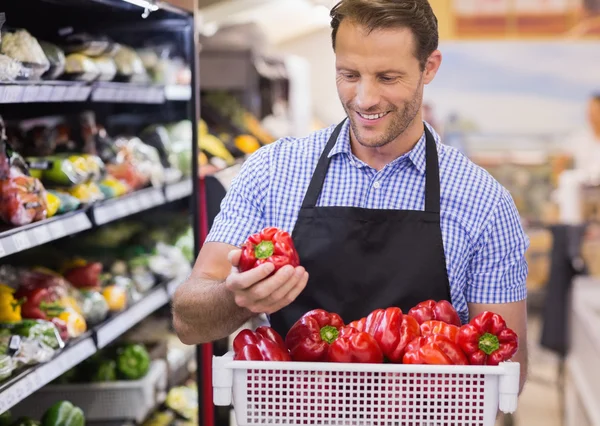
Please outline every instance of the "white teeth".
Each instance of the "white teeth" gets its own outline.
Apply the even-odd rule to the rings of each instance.
[[[367,115],[359,113],[360,116],[366,119],[373,120],[380,118],[387,114],[387,112],[384,113]]]

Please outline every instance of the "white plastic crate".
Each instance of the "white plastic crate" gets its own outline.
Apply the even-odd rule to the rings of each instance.
[[[140,380],[77,384],[57,385],[49,385],[41,389],[32,396],[15,407],[14,415],[27,415],[34,418],[40,418],[47,408],[56,402],[62,400],[68,400],[83,410],[87,421],[110,421],[114,420],[142,422],[157,406],[165,400],[167,387],[167,365],[166,360],[153,360],[148,374]]]
[[[520,371],[520,363],[508,362],[495,366],[451,366],[285,362],[247,361],[233,361],[233,352],[213,359],[213,397],[215,405],[233,405],[237,425],[307,425],[314,424],[336,426],[493,426],[499,409],[506,413],[513,413],[517,406]]]

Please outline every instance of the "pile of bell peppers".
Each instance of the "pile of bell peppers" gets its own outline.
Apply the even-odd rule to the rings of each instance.
[[[458,314],[449,302],[428,300],[417,305],[405,315],[399,307],[373,310],[368,316],[346,324],[338,314],[319,309],[312,310],[303,315],[290,329],[284,338],[270,327],[262,326],[254,331],[246,329],[237,334],[233,342],[234,360],[241,360],[359,363],[391,363],[443,365],[495,365],[512,359],[518,348],[518,337],[514,331],[507,327],[505,320],[498,314],[485,311],[462,326]]]

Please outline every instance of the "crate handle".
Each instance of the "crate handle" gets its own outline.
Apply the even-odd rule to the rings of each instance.
[[[500,376],[499,381],[499,409],[505,413],[515,413],[517,406],[519,393],[520,375],[520,364],[513,362],[504,362],[499,365],[505,369],[505,373]]]
[[[215,406],[229,406],[232,402],[233,378],[233,370],[227,367],[233,358],[229,356],[218,357],[213,355],[213,372],[212,376],[213,392],[213,401]]]

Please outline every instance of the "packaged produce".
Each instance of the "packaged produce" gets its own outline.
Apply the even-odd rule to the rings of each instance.
[[[39,79],[50,67],[50,63],[38,41],[26,29],[20,29],[13,32],[9,32],[3,33],[1,44],[1,53],[21,62],[23,66],[31,69],[31,79]]]
[[[233,341],[234,359],[239,360],[254,360],[277,361],[291,361],[290,354],[282,337],[271,327],[262,326],[253,331],[246,329],[239,332]]]
[[[0,325],[0,327],[6,328],[10,330],[11,334],[16,335],[40,342],[55,350],[60,349],[64,347],[64,343],[56,326],[50,321],[26,319],[16,323]]]
[[[152,274],[158,276],[161,280],[173,279],[179,276],[186,275],[191,272],[190,262],[178,247],[171,246],[160,242],[156,245],[155,254],[148,257],[148,267]]]
[[[76,53],[91,57],[98,57],[103,55],[112,56],[114,53],[116,46],[108,37],[86,33],[74,33],[66,36],[61,44],[63,45],[67,53]]]
[[[127,344],[117,349],[117,371],[120,378],[127,380],[138,380],[144,377],[148,372],[150,368],[150,355],[144,346],[139,344]]]
[[[71,308],[67,308],[62,312],[57,317],[66,323],[68,333],[71,338],[76,338],[80,336],[87,331],[87,324],[83,316],[75,310]]]
[[[382,363],[384,358],[383,353],[378,343],[373,336],[365,332],[361,332],[351,327],[344,327],[339,330],[339,334],[335,340],[330,344],[328,352],[328,362],[357,363]]]
[[[437,302],[433,300],[428,300],[420,303],[409,310],[408,314],[417,320],[421,324],[428,320],[438,320],[461,327],[461,321],[456,311],[448,301],[444,300]]]
[[[239,264],[239,269],[243,272],[252,269],[265,263],[272,263],[275,267],[273,273],[285,265],[290,265],[294,267],[299,266],[300,260],[292,239],[289,233],[274,227],[269,227],[258,233],[254,234],[249,237],[242,247],[242,252]]]
[[[458,337],[458,342],[463,351],[467,354],[469,360],[472,365],[497,365],[501,362],[509,360],[514,356],[518,349],[518,336],[514,331],[507,327],[504,319],[498,314],[487,311],[476,316],[467,324],[461,327]]]
[[[13,361],[18,369],[26,366],[30,366],[47,362],[57,353],[51,347],[36,339],[32,339],[15,335],[9,336],[11,346],[18,348],[13,356]]]
[[[290,351],[291,356],[294,361],[324,362],[328,360],[329,347],[335,340],[339,334],[339,330],[345,326],[339,314],[331,313],[321,309],[315,309],[304,314],[289,330],[285,338],[286,345]]]
[[[122,81],[145,83],[149,81],[149,78],[147,74],[142,61],[134,49],[123,45],[120,45],[114,56],[114,60],[117,67],[117,78]]]
[[[63,312],[65,308],[61,302],[60,294],[56,289],[51,287],[47,288],[40,287],[34,288],[25,288],[21,287],[17,293],[18,297],[23,299],[24,301],[21,307],[22,318],[48,320],[54,317],[58,317]]]
[[[15,369],[13,358],[9,355],[5,354],[0,354],[0,382],[10,377]],[[2,421],[1,416],[0,418],[0,424]]]
[[[20,62],[4,54],[0,54],[0,81],[8,82],[17,80],[20,77],[25,77],[29,74],[25,72],[22,66]]]
[[[403,314],[399,307],[391,307],[386,309],[378,309],[373,311],[366,317],[348,324],[348,326],[362,332],[366,332],[375,338],[379,344],[387,360],[393,363],[401,363],[408,344],[415,339],[420,336],[421,332],[418,322],[410,316]]]
[[[44,183],[54,186],[63,186],[67,187],[85,182],[89,176],[88,166],[84,162],[82,157],[74,155],[64,156],[66,155],[54,155],[46,157],[28,157],[27,160],[30,170],[42,172],[38,175]]]
[[[83,315],[87,323],[91,325],[95,325],[105,320],[109,312],[109,306],[106,300],[100,291],[88,290],[81,290],[81,296],[82,298],[81,307]]]
[[[64,77],[73,80],[90,82],[95,80],[100,76],[100,71],[94,61],[85,55],[78,53],[73,53],[66,56],[66,60],[64,73]]]
[[[68,193],[76,198],[83,204],[92,204],[99,201],[104,200],[104,195],[99,187],[96,183],[92,182],[88,182],[86,183],[81,183],[67,189]]]
[[[99,184],[100,188],[106,196],[106,191],[110,191],[111,194],[113,194],[113,197],[119,197],[126,194],[132,190],[125,184],[112,176],[106,176]]]
[[[76,266],[65,271],[64,278],[76,288],[81,289],[99,289],[101,284],[100,277],[103,271],[103,265],[99,262],[94,262]]]
[[[13,288],[3,284],[0,284],[0,323],[13,323],[21,321],[21,305],[23,301],[16,299],[14,295],[16,291]]]
[[[49,191],[46,191],[46,194],[47,216],[49,218],[53,217],[58,211],[61,203],[60,198],[53,193]]]
[[[66,60],[64,51],[57,46],[53,44],[44,41],[40,41],[40,45],[49,62],[50,66],[46,73],[42,77],[47,80],[54,80],[63,74],[65,68]]]
[[[44,414],[41,420],[41,426],[85,426],[85,417],[82,409],[73,405],[70,401],[59,401],[50,407]]]
[[[112,81],[115,77],[117,73],[117,67],[112,57],[105,55],[100,57],[91,58],[97,69],[99,73],[98,78],[99,81]]]
[[[24,175],[6,179],[0,179],[0,219],[9,225],[20,226],[28,224],[46,218],[47,210],[44,187],[38,179]]]
[[[70,195],[66,193],[54,190],[47,190],[48,193],[54,196],[59,199],[59,203],[58,207],[57,214],[63,214],[72,211],[76,210],[82,204],[77,198]]]
[[[51,321],[55,326],[58,331],[61,338],[65,344],[70,338],[69,331],[66,322],[59,318],[55,317],[51,319]]]
[[[197,419],[198,413],[198,397],[197,388],[194,386],[178,386],[171,389],[168,393],[165,402],[166,407],[174,412],[179,416],[189,421],[193,422]],[[197,421],[196,422],[192,424],[197,424]]]
[[[412,341],[408,346],[402,362],[408,364],[452,365],[468,365],[469,361],[457,343],[454,342],[442,335],[430,335],[426,337],[420,337]]]
[[[125,289],[120,286],[114,285],[107,285],[102,291],[102,295],[106,301],[110,312],[119,312],[124,310],[127,306],[127,294]]]

